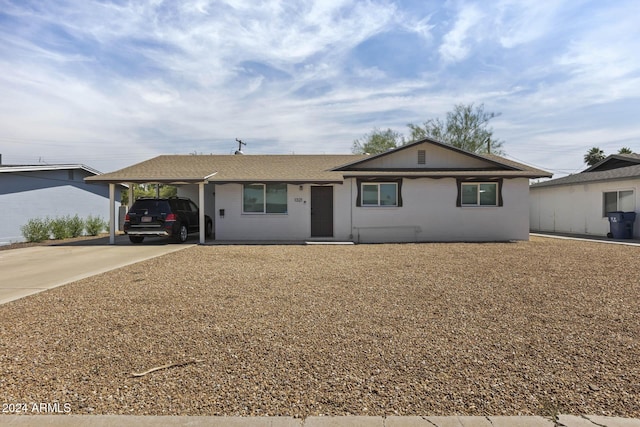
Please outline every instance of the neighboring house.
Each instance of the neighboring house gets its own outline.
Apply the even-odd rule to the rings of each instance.
[[[178,185],[178,194],[192,198],[214,221],[215,239],[227,241],[287,241],[320,240],[366,242],[483,241],[528,240],[529,231],[529,178],[550,177],[549,173],[496,156],[475,154],[429,139],[424,139],[375,156],[359,155],[168,155],[160,156],[112,173],[87,178],[87,182],[108,183],[162,183]],[[204,243],[204,234],[200,233],[200,241]]]
[[[615,211],[636,212],[638,217],[634,224],[633,238],[640,238],[640,208],[637,199],[640,188],[640,154],[616,154],[608,157],[582,172],[564,177],[531,185],[531,203],[530,214],[532,231],[553,232],[605,236],[611,231],[607,213]]]
[[[90,185],[83,180],[91,176],[99,175],[99,172],[83,165],[72,164],[64,165],[10,165],[0,164],[0,210],[4,213],[0,226],[0,243],[10,243],[24,241],[20,228],[31,219],[48,217],[52,219],[58,217],[78,215],[82,219],[86,219],[89,215],[101,217],[105,220],[109,218],[109,187],[105,185]],[[119,202],[119,194],[114,199],[114,203]]]

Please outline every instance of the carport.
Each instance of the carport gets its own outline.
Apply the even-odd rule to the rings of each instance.
[[[104,183],[109,184],[110,214],[109,221],[109,244],[115,244],[115,225],[116,221],[115,194],[116,184],[137,184],[198,185],[199,227],[199,244],[205,244],[205,214],[204,210],[205,202],[205,185],[218,172],[211,169],[211,164],[203,160],[201,156],[189,155],[189,162],[180,162],[170,161],[176,156],[160,156],[117,171],[85,178],[87,183]],[[133,202],[133,185],[129,185],[129,209]]]

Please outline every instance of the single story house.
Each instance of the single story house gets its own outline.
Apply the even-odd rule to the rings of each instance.
[[[3,213],[3,219],[0,223],[0,243],[5,244],[24,241],[20,228],[31,219],[39,218],[43,219],[77,215],[82,219],[86,219],[89,215],[101,217],[105,220],[109,218],[109,185],[91,185],[83,179],[99,175],[98,171],[80,164],[63,164],[9,165],[0,163],[0,209]],[[119,194],[112,199],[111,203],[114,207],[120,200]]]
[[[580,173],[531,185],[530,210],[531,230],[534,231],[605,236],[610,232],[610,226],[607,213],[615,211],[636,212],[637,218],[634,224],[633,238],[640,239],[640,207],[636,200],[640,185],[640,154],[614,154]]]
[[[468,152],[431,139],[423,139],[377,155],[163,155],[114,172],[86,178],[87,183],[162,183],[178,185],[178,195],[189,197],[200,206],[201,224],[205,213],[214,219],[214,239],[228,241],[296,241],[315,240],[369,242],[478,241],[528,240],[529,232],[529,178],[551,177],[549,173],[494,155],[484,155]],[[200,230],[200,242],[204,244],[204,231]]]

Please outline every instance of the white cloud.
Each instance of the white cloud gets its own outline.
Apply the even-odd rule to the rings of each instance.
[[[602,103],[622,98],[640,97],[640,58],[637,54],[640,35],[640,28],[637,24],[636,16],[640,13],[640,5],[634,8],[621,7],[608,10],[598,16],[598,21],[590,22],[590,28],[571,42],[565,54],[557,59],[557,65],[570,74],[575,88],[587,92],[594,100],[598,97]]]
[[[496,7],[496,14],[495,19],[497,36],[502,46],[506,48],[513,48],[522,44],[528,43],[542,37],[555,29],[555,26],[567,25],[569,23],[557,21],[557,14],[562,5],[562,1],[516,0],[502,0]]]
[[[439,49],[439,52],[445,62],[457,62],[465,59],[471,50],[474,41],[473,38],[478,36],[474,30],[484,17],[484,15],[478,7],[472,4],[465,4],[460,9],[452,29],[443,37],[443,41]]]
[[[41,156],[50,161],[80,161],[107,172],[161,153],[215,152],[226,153],[235,150],[235,136],[248,142],[247,153],[346,153],[354,140],[375,126],[406,132],[406,122],[420,123],[429,118],[443,116],[455,103],[484,102],[487,109],[504,113],[492,124],[497,137],[506,140],[505,150],[522,160],[553,169],[569,169],[599,137],[614,145],[640,139],[638,126],[613,116],[613,111],[640,110],[640,67],[636,49],[640,35],[634,21],[639,12],[637,2],[608,5],[504,0],[496,5],[459,3],[450,22],[448,6],[424,5],[422,11],[403,9],[403,3],[387,0],[263,1],[186,0],[179,2],[147,1],[110,3],[94,1],[64,0],[42,3],[38,9],[27,9],[19,3],[3,3],[3,13],[13,17],[0,27],[0,141],[5,160],[33,161]],[[353,49],[374,36],[378,39],[399,29],[419,34],[426,42],[416,47],[416,65],[422,65],[420,78],[391,79],[379,68],[360,68],[349,62]],[[528,52],[543,53],[529,59]],[[598,107],[598,115],[588,108]]]

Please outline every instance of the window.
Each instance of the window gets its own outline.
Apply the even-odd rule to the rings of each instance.
[[[287,184],[277,184],[245,184],[243,190],[243,213],[287,213]]]
[[[498,206],[498,183],[461,183],[461,206]]]
[[[603,217],[607,216],[609,212],[620,211],[627,212],[635,210],[635,205],[634,190],[628,190],[624,191],[603,192]]]
[[[362,206],[398,206],[397,187],[397,183],[362,183]]]

